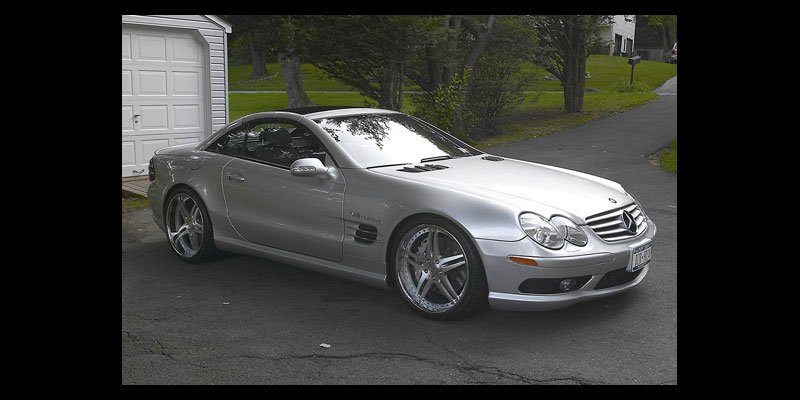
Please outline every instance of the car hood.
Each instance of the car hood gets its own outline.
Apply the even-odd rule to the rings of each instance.
[[[434,164],[448,167],[424,172],[404,172],[402,166],[372,168],[374,172],[445,188],[467,192],[518,207],[521,212],[528,211],[538,213],[548,218],[555,214],[563,214],[579,224],[584,224],[586,217],[632,203],[633,199],[629,197],[618,183],[592,175],[551,166],[507,158],[497,161],[491,161],[484,158],[487,154],[432,162],[412,164],[417,165]]]

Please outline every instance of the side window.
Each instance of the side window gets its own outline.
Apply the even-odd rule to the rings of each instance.
[[[210,146],[207,150],[229,155],[263,162],[288,168],[295,161],[301,158],[315,157],[321,160],[324,164],[330,163],[329,159],[324,148],[315,136],[301,125],[281,120],[260,119],[252,121],[225,135]]]

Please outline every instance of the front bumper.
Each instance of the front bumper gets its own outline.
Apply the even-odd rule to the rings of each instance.
[[[592,233],[589,237],[589,244],[583,248],[568,245],[563,249],[556,252],[546,250],[527,237],[519,241],[511,242],[477,239],[475,240],[483,262],[489,288],[489,304],[493,309],[516,311],[542,311],[562,308],[581,302],[617,294],[630,289],[639,284],[648,273],[653,261],[635,273],[625,272],[631,257],[630,246],[654,239],[657,229],[655,224],[649,219],[647,230],[634,238],[608,244]],[[523,283],[530,280],[557,280],[580,277],[581,286],[573,290],[551,294],[527,293],[522,291]],[[508,256],[522,256],[534,259],[539,266],[522,265],[509,260]]]

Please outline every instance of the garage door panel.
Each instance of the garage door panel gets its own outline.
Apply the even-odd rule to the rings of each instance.
[[[122,141],[122,167],[136,167],[135,146],[135,141]]]
[[[169,139],[165,138],[160,139],[155,139],[141,140],[140,145],[142,150],[141,154],[149,161],[152,156],[156,150],[166,147],[170,146]]]
[[[197,143],[201,142],[201,138],[197,137],[187,137],[185,138],[176,138],[175,141],[175,145],[180,145]]]
[[[188,38],[184,38],[172,37],[172,61],[178,63],[182,63],[195,64],[201,62],[200,53],[200,48],[195,40]]]
[[[167,61],[166,48],[166,37],[162,36],[156,36],[138,35],[138,50],[137,59],[141,61]]]
[[[139,107],[141,116],[139,119],[139,128],[141,131],[164,130],[168,129],[168,106],[164,105],[143,105]]]
[[[200,80],[200,74],[195,71],[172,71],[173,91],[173,96],[200,96],[201,87]]]
[[[122,96],[133,96],[132,70],[122,70]]]
[[[200,109],[199,105],[193,104],[188,105],[177,105],[173,106],[174,114],[174,129],[193,129],[197,130],[200,129],[201,123],[200,119],[201,117]]]
[[[134,130],[133,106],[129,105],[122,105],[122,128],[123,136],[127,132],[133,132]]]
[[[167,75],[166,71],[139,70],[138,73],[138,95],[143,96],[167,96]]]
[[[132,60],[131,34],[122,33],[122,60],[125,61]]]

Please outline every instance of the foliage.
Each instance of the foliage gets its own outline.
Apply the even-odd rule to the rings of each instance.
[[[629,80],[620,80],[614,90],[618,93],[644,92],[649,92],[652,90],[648,84],[646,83],[634,80],[632,85]]]
[[[487,50],[477,63],[472,78],[470,94],[465,105],[467,117],[472,127],[472,133],[477,134],[476,129],[491,135],[498,133],[498,121],[504,115],[517,110],[523,101],[523,87],[535,88],[536,73],[523,69],[523,58],[535,50],[536,36],[531,26],[527,24],[525,16],[499,16]],[[535,96],[528,99],[535,99]]]
[[[466,69],[461,73],[456,73],[452,76],[448,85],[440,84],[432,91],[428,92],[424,91],[422,92],[409,94],[412,103],[415,108],[414,115],[424,120],[445,131],[449,131],[454,122],[456,109],[464,103],[466,93],[467,81],[470,75],[470,70]]]
[[[330,15],[317,17],[317,24],[326,27],[324,34],[318,34],[309,46],[310,61],[331,76],[355,88],[364,95],[378,101],[379,107],[398,110],[402,105],[402,90],[406,66],[413,54],[424,51],[427,46],[432,46],[437,37],[436,33],[436,19],[410,15]]]

